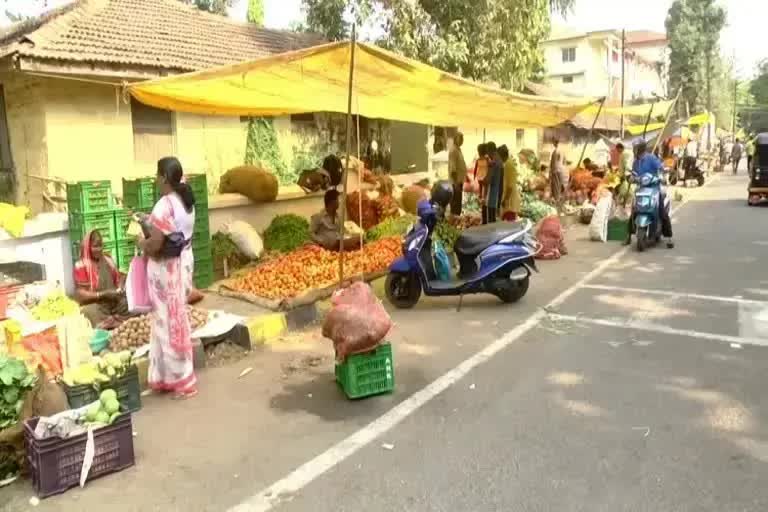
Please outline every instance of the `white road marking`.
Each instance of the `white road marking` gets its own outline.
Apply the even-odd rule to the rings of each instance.
[[[678,298],[741,304],[746,304],[762,306],[768,306],[768,301],[746,299],[739,297],[732,297],[708,295],[682,292],[636,288],[626,288],[618,286],[586,284],[581,288],[606,291],[614,291],[629,294],[642,294],[662,296]]]
[[[564,315],[552,313],[548,315],[551,320],[563,322],[562,321],[618,328],[640,330],[663,334],[699,338],[714,341],[762,346],[768,346],[768,339],[762,338],[735,336],[726,335],[683,329],[674,328],[663,325],[645,321],[639,321],[630,319],[621,321],[612,319],[596,318],[573,315]]]
[[[630,247],[628,245],[600,263],[573,285],[562,292],[542,310],[538,310],[522,323],[485,348],[443,375],[421,390],[412,395],[377,419],[299,467],[285,477],[228,510],[228,512],[268,512],[281,503],[289,501],[292,495],[376,439],[396,426],[410,415],[469,373],[473,369],[513,343],[523,335],[536,326],[547,316],[546,310],[560,305],[588,282],[613,265],[626,254]],[[685,198],[672,212],[672,216],[689,201]]]

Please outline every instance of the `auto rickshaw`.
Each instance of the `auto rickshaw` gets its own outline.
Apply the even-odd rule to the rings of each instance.
[[[752,206],[768,199],[768,131],[757,135],[755,142],[755,152],[750,169],[748,169],[749,174],[748,197],[748,204]]]

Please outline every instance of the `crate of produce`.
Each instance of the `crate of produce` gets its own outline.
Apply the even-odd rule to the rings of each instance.
[[[103,250],[104,254],[110,256],[115,262],[117,265],[117,242],[112,242],[110,243],[104,243]],[[80,247],[81,245],[79,241],[72,241],[71,247],[72,257],[73,262],[77,262],[80,258]]]
[[[612,241],[622,241],[626,240],[628,233],[628,220],[626,219],[613,218],[608,221],[607,240]]]
[[[110,181],[106,180],[104,181],[83,181],[72,184],[67,184],[66,189],[67,204],[69,213],[90,213],[111,210],[114,206]]]
[[[209,220],[208,207],[204,205],[196,204],[195,209],[195,214],[194,233],[203,233],[210,234],[210,224]]]
[[[109,210],[107,211],[91,213],[71,213],[69,216],[69,227],[70,237],[73,242],[80,242],[87,232],[94,230],[99,230],[104,244],[116,241],[116,232],[114,211]]]
[[[207,176],[204,174],[189,174],[185,176],[186,182],[192,190],[195,198],[196,204],[201,205],[208,205],[208,199]]]
[[[391,344],[387,343],[379,346],[374,350],[366,353],[350,355],[343,363],[337,364],[335,368],[336,380],[348,398],[355,399],[392,392],[395,384],[394,377],[393,358]]]
[[[123,273],[127,273],[131,262],[133,258],[137,253],[137,246],[135,240],[124,240],[116,243],[116,255],[115,262],[118,267],[118,270]]]
[[[132,219],[131,213],[141,213],[150,214],[152,209],[138,209],[134,210],[123,209],[114,211],[115,219],[116,241],[133,240],[136,238],[127,234],[127,231]]]
[[[37,439],[33,433],[40,418],[32,418],[24,422],[24,435],[28,462],[34,491],[38,497],[43,498],[64,492],[73,487],[78,486],[86,449],[87,433],[66,438],[54,437],[46,439]],[[88,476],[88,481],[125,469],[135,464],[132,418],[130,413],[125,413],[116,418],[112,424],[94,430],[93,434],[95,455]]]
[[[114,389],[117,394],[118,400],[123,408],[129,412],[134,412],[141,409],[141,392],[137,367],[133,364],[121,378],[117,379],[113,384],[106,384],[101,387],[105,389]],[[100,394],[100,390],[92,385],[82,385],[68,386],[65,383],[61,383],[67,397],[70,408],[79,408],[89,404],[99,399]]]
[[[159,195],[157,189],[155,177],[148,177],[130,180],[123,179],[122,183],[123,187],[123,204],[127,209],[138,210],[152,209]]]

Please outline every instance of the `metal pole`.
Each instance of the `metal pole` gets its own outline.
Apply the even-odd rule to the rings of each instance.
[[[734,78],[734,85],[733,104],[732,127],[732,134],[736,134],[737,105],[738,88],[739,82],[738,84],[738,79]]]
[[[352,126],[352,100],[355,60],[356,36],[356,25],[353,23],[352,30],[348,91],[348,108],[346,124],[346,160],[342,178],[343,192],[340,207],[339,230],[339,239],[340,243],[339,252],[339,286],[344,280],[344,235],[345,233],[344,224],[346,220],[346,202],[348,186],[347,181],[350,165],[350,161],[352,148],[351,144]]]
[[[599,117],[601,113],[607,97],[603,97],[601,101],[599,106],[598,111],[594,119],[591,127],[589,131],[578,162],[575,169],[578,169],[583,161],[586,150],[589,143]]]
[[[711,114],[712,110],[711,83],[711,60],[712,48],[710,47],[707,52],[707,77],[706,75],[707,80],[706,84],[707,90],[707,110],[708,118]],[[711,145],[712,135],[711,130],[712,124],[710,118],[707,121],[707,151],[709,152],[711,149]]]
[[[643,138],[644,140],[647,134],[647,128],[649,124],[655,106],[656,100],[655,98],[654,100],[651,104],[644,126],[643,134]]]
[[[676,106],[680,97],[682,91],[682,87],[680,87],[676,96],[673,102],[668,109],[666,117],[664,126],[658,136],[653,148],[652,155],[656,150],[666,129],[669,124],[670,117],[673,110]]]
[[[621,106],[622,110],[621,117],[621,132],[620,136],[623,140],[624,135],[625,121],[623,110],[625,104],[625,54],[626,32],[624,28],[622,31],[621,64]]]

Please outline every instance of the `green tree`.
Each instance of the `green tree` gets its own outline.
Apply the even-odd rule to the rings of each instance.
[[[680,106],[682,115],[686,104],[691,112],[703,111],[707,105],[707,72],[716,75],[719,57],[719,45],[720,33],[726,22],[726,11],[713,0],[675,0],[670,7],[665,23],[669,42],[670,56],[670,66],[669,73],[670,91],[676,91],[682,87]],[[716,80],[712,78],[712,85],[714,88]],[[713,89],[713,104],[716,95]]]
[[[263,0],[248,0],[247,21],[260,27],[264,25],[264,21],[265,13],[264,7]]]
[[[768,105],[768,59],[761,62],[758,66],[756,77],[750,82],[749,90],[753,97],[755,102],[761,105]]]
[[[307,14],[307,29],[322,34],[332,40],[348,39],[351,29],[344,14],[351,14],[358,25],[375,27],[384,34],[375,42],[398,53],[474,80],[496,83],[506,88],[521,88],[524,82],[543,70],[544,59],[538,44],[549,35],[551,12],[555,10],[565,13],[572,7],[574,0],[359,0],[350,3],[344,0],[302,0]]]

